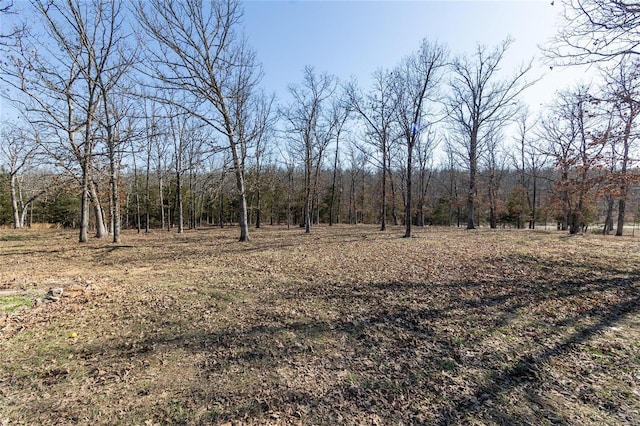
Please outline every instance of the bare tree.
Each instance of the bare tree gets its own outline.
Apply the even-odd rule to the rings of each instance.
[[[0,135],[0,153],[3,156],[1,164],[6,164],[9,177],[10,196],[13,219],[13,225],[15,229],[24,227],[26,213],[28,206],[40,196],[46,192],[46,188],[33,194],[27,201],[23,200],[19,186],[19,181],[20,177],[31,164],[38,153],[39,147],[38,142],[23,129],[15,125],[13,125],[4,129]]]
[[[404,153],[400,144],[400,138],[397,132],[397,122],[394,121],[394,136],[389,147],[387,154],[387,165],[386,163],[387,177],[391,193],[390,205],[392,222],[394,226],[398,226],[399,222],[397,201],[398,187],[400,187],[401,195],[402,197],[406,197],[404,190],[404,184],[406,177],[406,169],[403,165],[406,163]]]
[[[464,147],[467,166],[469,170],[469,189],[467,197],[467,229],[475,229],[474,216],[479,154],[484,147],[487,137],[506,124],[517,112],[517,96],[534,83],[525,81],[525,76],[531,68],[531,62],[520,67],[513,76],[507,79],[500,78],[498,71],[512,40],[508,38],[491,50],[479,45],[472,57],[460,56],[454,60],[452,76],[450,84],[451,94],[447,108],[455,130],[459,136],[458,143]]]
[[[175,207],[177,218],[178,233],[184,233],[184,179],[185,173],[189,172],[200,160],[205,139],[202,135],[203,127],[200,121],[195,121],[195,118],[181,110],[167,106],[167,115],[169,123],[169,132],[168,137],[171,141],[173,150],[173,165],[175,180],[176,202]]]
[[[614,229],[613,218],[615,198],[617,191],[616,184],[614,183],[617,170],[618,157],[616,152],[617,141],[615,137],[610,137],[603,156],[606,166],[605,172],[606,176],[601,187],[599,189],[600,194],[603,194],[606,203],[604,224],[603,229],[603,235],[609,235],[612,231]]]
[[[546,163],[547,157],[544,153],[544,149],[538,145],[541,138],[535,136],[534,130],[538,122],[536,121],[532,122],[528,111],[523,109],[523,112],[517,116],[516,122],[517,126],[517,133],[515,137],[517,151],[511,155],[511,159],[512,163],[519,175],[518,180],[518,184],[521,188],[520,195],[520,204],[524,209],[525,204],[530,212],[529,216],[528,225],[528,229],[535,229],[537,216],[539,185],[542,170]],[[518,227],[523,226],[521,214],[517,220]]]
[[[515,120],[517,128],[517,133],[514,138],[517,148],[511,152],[511,162],[515,169],[518,175],[516,186],[513,191],[518,197],[518,214],[516,218],[516,226],[518,229],[523,228],[524,218],[531,209],[531,201],[529,195],[529,179],[527,173],[527,157],[526,153],[527,143],[527,138],[530,136],[531,128],[528,110],[525,108],[516,116]]]
[[[103,237],[106,233],[103,212],[92,175],[94,164],[94,150],[97,143],[96,130],[99,123],[100,107],[105,103],[104,94],[110,88],[107,84],[117,72],[125,39],[121,34],[122,15],[119,3],[114,0],[93,0],[88,3],[72,0],[54,3],[44,0],[33,0],[32,4],[42,22],[50,43],[42,43],[42,37],[27,35],[21,38],[8,63],[3,65],[3,80],[27,96],[22,104],[34,122],[49,129],[49,140],[59,140],[59,146],[69,152],[80,168],[81,192],[81,220],[79,242],[87,241],[89,221],[89,203],[93,203],[96,222],[96,237]],[[49,152],[57,156],[57,162],[62,160],[50,145]]]
[[[258,92],[251,100],[252,104],[251,108],[245,110],[246,116],[239,118],[244,121],[241,125],[245,128],[247,133],[245,138],[247,142],[247,148],[252,151],[253,167],[253,172],[252,181],[256,198],[256,202],[255,209],[256,213],[255,222],[255,227],[260,229],[262,220],[263,172],[264,162],[265,156],[269,154],[270,144],[272,140],[275,127],[276,119],[274,107],[275,95],[269,96],[262,92]],[[243,154],[246,158],[247,153]]]
[[[597,101],[593,100],[592,96],[586,92],[579,91],[574,94],[575,110],[577,114],[574,118],[577,125],[578,135],[575,146],[575,166],[576,176],[571,181],[572,190],[577,197],[577,202],[572,210],[571,221],[569,231],[573,234],[583,231],[586,222],[587,204],[594,187],[594,181],[597,177],[592,176],[592,171],[601,161],[601,154],[610,135],[610,125],[606,124],[603,129],[598,129],[598,114],[592,111],[596,108]]]
[[[345,131],[345,126],[351,115],[351,111],[350,106],[342,100],[334,100],[331,111],[331,119],[335,124],[335,146],[333,166],[331,190],[329,205],[329,225],[332,226],[334,222],[339,223],[339,214],[336,214],[335,210],[336,194],[340,156],[340,144],[343,134]],[[344,97],[344,92],[341,96]]]
[[[176,105],[225,136],[232,158],[239,204],[240,241],[249,241],[249,236],[243,153],[246,141],[236,118],[242,116],[241,110],[249,105],[248,99],[252,94],[261,77],[261,70],[254,53],[236,30],[242,14],[240,2],[236,0],[219,0],[205,3],[201,0],[189,0],[168,3],[160,0],[151,0],[137,3],[136,16],[148,36],[157,43],[156,48],[148,49],[147,74],[172,91],[182,92],[192,97],[191,102]]]
[[[207,142],[211,140],[211,135],[207,134],[203,129],[194,129],[189,132],[184,157],[184,164],[185,168],[188,173],[188,206],[189,214],[188,223],[189,229],[194,229],[198,227],[200,216],[200,202],[202,195],[203,179],[200,178],[203,176],[203,166],[205,162]]]
[[[427,129],[436,122],[442,120],[441,114],[433,110],[434,106],[432,104],[438,101],[438,88],[448,55],[447,49],[436,43],[432,43],[425,39],[417,52],[406,58],[396,71],[396,96],[398,97],[397,124],[406,148],[406,191],[405,214],[405,238],[411,237],[411,229],[413,212],[412,207],[412,198],[413,158],[415,148],[422,136],[422,128]],[[432,139],[426,138],[425,142]]]
[[[355,224],[359,223],[358,215],[357,184],[360,178],[361,180],[365,174],[365,167],[368,162],[367,153],[356,147],[354,142],[352,141],[348,146],[347,152],[349,164],[349,171],[348,222],[351,224]],[[362,211],[364,208],[363,202],[360,206],[361,216],[363,216]]]
[[[498,220],[498,194],[502,180],[505,174],[506,169],[505,165],[506,159],[501,142],[502,136],[500,132],[488,135],[486,142],[486,148],[480,157],[483,164],[484,177],[486,181],[487,196],[489,204],[489,223],[491,229],[496,229]]]
[[[425,225],[425,218],[426,214],[425,209],[427,201],[427,193],[433,174],[433,153],[439,142],[434,129],[430,126],[427,128],[421,128],[422,135],[418,140],[415,147],[418,161],[418,195],[417,218],[416,225],[421,227]]]
[[[597,110],[599,102],[589,94],[589,87],[579,86],[574,89],[560,93],[548,116],[541,121],[541,137],[546,139],[548,143],[547,153],[555,160],[555,165],[559,170],[560,174],[555,186],[561,206],[561,230],[569,229],[570,234],[575,234],[581,231],[586,223],[589,204],[594,196],[595,181],[598,177],[593,175],[593,171],[601,161],[601,154],[610,134],[609,123],[603,122],[601,112]]]
[[[551,44],[545,50],[546,55],[564,65],[580,64],[606,61],[624,55],[640,55],[640,5],[637,1],[611,0],[562,0],[564,24],[561,26]]]
[[[366,155],[368,161],[375,161],[382,172],[381,179],[380,231],[386,230],[387,203],[387,183],[390,148],[394,138],[394,126],[397,116],[397,98],[394,94],[393,72],[380,69],[373,73],[373,83],[369,92],[365,95],[357,86],[354,81],[347,86],[346,92],[350,105],[354,112],[363,122],[365,129],[365,139],[377,152],[378,156]]]
[[[170,135],[170,120],[164,120],[167,127],[157,127],[153,132],[154,137],[151,141],[153,153],[153,158],[154,166],[158,183],[158,205],[160,209],[161,221],[161,229],[166,228],[168,232],[171,226],[170,222],[170,207],[165,196],[165,178],[170,167],[169,163],[172,153],[171,149],[173,144]]]
[[[143,114],[144,126],[144,136],[141,138],[142,150],[144,154],[145,172],[144,178],[145,188],[144,202],[145,214],[145,233],[150,233],[151,207],[151,189],[150,185],[151,177],[151,167],[154,147],[158,147],[158,141],[161,129],[160,128],[159,105],[151,99],[143,94],[140,100],[142,104],[140,108]],[[163,220],[164,218],[164,210],[161,204],[161,214]],[[138,218],[138,232],[140,232],[140,221]],[[164,227],[164,223],[162,223],[162,228]]]
[[[99,75],[98,80],[102,101],[102,113],[99,121],[104,133],[104,140],[108,161],[112,232],[114,243],[119,243],[121,239],[121,223],[119,189],[118,183],[121,163],[126,143],[135,136],[135,119],[132,113],[133,105],[130,98],[121,93],[114,93],[127,71],[132,67],[135,53],[128,57],[122,57],[121,61],[109,69],[107,75]]]
[[[462,188],[461,173],[461,165],[460,161],[465,157],[458,149],[458,144],[453,143],[450,139],[445,137],[445,145],[446,163],[441,167],[442,171],[445,176],[441,183],[446,190],[449,204],[447,221],[447,225],[451,225],[454,212],[456,217],[456,227],[461,227],[462,209],[461,211],[462,203],[460,200]]]
[[[624,56],[618,64],[605,72],[605,100],[611,105],[614,122],[614,127],[612,135],[614,160],[613,164],[619,166],[612,171],[613,184],[615,188],[615,193],[618,200],[618,213],[616,231],[616,236],[622,236],[623,233],[627,199],[630,185],[639,178],[635,173],[631,173],[630,168],[632,160],[633,147],[637,142],[637,122],[640,115],[640,74],[638,70],[640,59]]]
[[[326,73],[317,74],[312,67],[305,67],[303,84],[290,86],[289,91],[293,98],[292,102],[284,112],[288,132],[291,134],[292,141],[295,147],[294,151],[301,153],[303,157],[304,173],[304,210],[305,232],[309,233],[311,229],[312,215],[312,206],[324,153],[334,133],[336,122],[332,120],[331,111],[326,105],[337,89],[337,81],[335,77]]]
[[[564,231],[568,230],[571,205],[569,183],[571,167],[575,164],[573,147],[578,136],[578,128],[574,119],[573,104],[564,98],[569,97],[561,92],[554,104],[550,109],[546,116],[541,119],[539,130],[540,139],[546,141],[545,153],[553,159],[554,165],[560,173],[555,183],[554,198],[559,202],[560,212],[559,229]]]

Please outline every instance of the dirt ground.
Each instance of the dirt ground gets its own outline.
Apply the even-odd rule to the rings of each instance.
[[[400,227],[380,233],[375,226],[318,226],[307,236],[299,229],[271,228],[253,230],[250,243],[237,243],[237,228],[194,230],[180,235],[156,230],[148,235],[125,231],[121,245],[99,240],[78,244],[76,232],[57,230],[0,231],[0,425],[133,424],[412,425],[640,425],[640,239],[631,237],[573,236],[552,231],[417,229],[415,238],[403,239]],[[63,298],[57,302],[38,302],[50,287],[64,287]]]

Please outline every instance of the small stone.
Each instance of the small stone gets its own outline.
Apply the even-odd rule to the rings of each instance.
[[[50,301],[55,302],[59,301],[62,296],[63,292],[63,288],[59,287],[55,288],[50,288],[46,295],[44,296],[44,300],[46,301]]]

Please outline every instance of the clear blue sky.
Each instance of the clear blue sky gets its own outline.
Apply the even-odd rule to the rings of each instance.
[[[263,85],[268,92],[275,92],[282,102],[287,100],[287,85],[302,81],[302,71],[307,64],[313,66],[319,71],[337,75],[343,81],[355,76],[364,87],[368,84],[370,76],[376,69],[393,67],[405,56],[418,48],[422,39],[426,38],[446,44],[453,54],[472,51],[477,43],[494,45],[510,35],[515,41],[504,63],[503,70],[507,76],[520,64],[539,54],[537,46],[545,43],[555,33],[562,5],[559,0],[552,7],[551,0],[471,1],[395,1],[339,1],[245,0],[243,24],[245,33],[263,65],[265,74]],[[542,103],[549,103],[555,91],[575,84],[585,76],[584,70],[555,68],[549,71],[549,65],[538,62],[533,77],[545,77],[525,94],[524,99],[534,110]],[[25,17],[20,14],[4,17],[2,24]],[[16,9],[29,6],[25,0],[16,0]],[[7,112],[0,102],[0,116]]]
[[[550,0],[523,1],[270,1],[253,0],[244,2],[244,21],[245,33],[264,66],[265,76],[263,82],[266,89],[277,93],[280,98],[287,98],[287,85],[301,81],[303,68],[310,64],[320,71],[325,71],[345,80],[354,75],[362,85],[368,84],[370,75],[379,67],[392,67],[405,56],[418,48],[423,38],[440,41],[448,46],[453,54],[472,51],[478,43],[492,46],[509,36],[515,39],[503,66],[504,73],[509,74],[523,62],[540,55],[537,46],[545,43],[555,33],[562,5],[557,0],[553,6]],[[582,77],[584,71],[555,69],[536,61],[535,76],[546,75],[524,98],[535,109],[542,103],[548,103],[556,89],[570,86]]]

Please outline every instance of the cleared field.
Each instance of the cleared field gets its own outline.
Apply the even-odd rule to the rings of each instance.
[[[590,235],[570,237],[558,232],[418,228],[416,238],[402,239],[400,227],[381,234],[375,227],[317,227],[307,236],[298,229],[266,228],[252,231],[252,242],[236,243],[237,229],[207,229],[177,234],[157,231],[148,235],[125,232],[122,245],[94,240],[80,246],[74,233],[58,230],[0,231],[0,291],[0,297],[0,424],[477,424],[586,425],[640,424],[640,244],[637,238]],[[65,287],[65,297],[53,303],[23,303],[41,297],[49,287]]]

